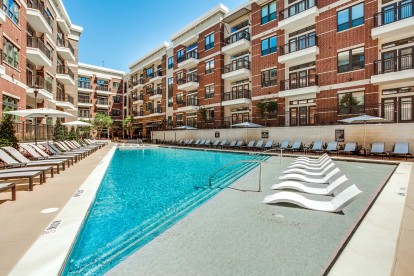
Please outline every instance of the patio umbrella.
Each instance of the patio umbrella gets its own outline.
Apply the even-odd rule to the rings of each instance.
[[[73,121],[71,122],[64,123],[61,125],[72,126],[77,126],[77,138],[79,141],[79,127],[83,127],[81,126],[87,127],[94,126],[90,123],[89,123],[81,121]]]
[[[261,125],[249,122],[242,122],[244,123],[239,123],[231,125],[231,127],[242,128],[246,128],[246,143],[248,143],[248,128],[259,128],[264,126],[261,126]]]
[[[3,112],[5,113],[21,117],[30,118],[69,118],[74,117],[72,114],[53,109],[45,108],[41,108],[37,109],[33,109],[19,110]],[[35,143],[37,146],[37,122],[35,119]],[[46,131],[47,141],[49,141],[48,135],[48,131]]]
[[[378,117],[367,115],[363,115],[354,117],[350,118],[344,119],[337,121],[340,122],[350,124],[364,124],[364,141],[363,145],[365,150],[366,131],[366,124],[367,122],[372,123],[389,123],[392,121],[379,117]]]

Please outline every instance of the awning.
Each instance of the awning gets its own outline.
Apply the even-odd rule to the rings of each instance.
[[[239,18],[240,17],[245,15],[249,13],[251,10],[245,7],[238,10],[233,13],[232,13],[223,19],[223,22],[228,23],[229,23]]]

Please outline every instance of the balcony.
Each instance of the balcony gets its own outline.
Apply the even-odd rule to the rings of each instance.
[[[233,81],[235,80],[249,78],[251,77],[250,65],[250,61],[243,58],[239,58],[239,59],[233,61],[229,64],[225,65],[223,69],[222,79]]]
[[[144,80],[142,79],[138,79],[140,80],[133,80],[132,83],[132,87],[133,89],[138,88],[143,86],[144,82]]]
[[[225,39],[225,45],[222,49],[223,53],[224,53],[231,56],[232,55],[239,52],[250,49],[251,45],[250,39],[250,34],[247,30],[244,30],[237,32],[226,38]]]
[[[177,86],[178,90],[180,90],[189,91],[198,89],[199,85],[198,75],[196,74],[188,74],[185,79],[179,79],[177,80],[178,88]]]
[[[150,110],[151,115],[155,115],[156,116],[163,113],[162,110],[162,108],[160,107],[156,107]]]
[[[149,98],[150,100],[161,99],[162,97],[163,92],[161,88],[158,88],[154,90],[152,95]]]
[[[239,89],[229,92],[227,92],[223,93],[222,98],[222,106],[239,105],[250,105],[252,101],[251,98],[251,91],[246,89]]]
[[[371,31],[371,35],[373,39],[379,38],[383,40],[382,43],[412,36],[414,35],[414,2],[412,1],[401,5],[395,6],[395,7],[385,11],[375,14],[373,18],[374,22],[374,27]]]
[[[90,93],[93,92],[92,88],[89,82],[78,82],[78,89],[79,91],[90,92]]]
[[[317,38],[314,33],[301,38],[297,38],[282,46],[280,48],[279,58],[278,59],[279,63],[305,63],[316,60],[316,55],[319,54],[319,50]]]
[[[60,81],[62,83],[68,85],[75,85],[74,78],[74,74],[70,68],[65,66],[59,65],[56,69],[56,79]]]
[[[98,108],[102,108],[106,109],[110,108],[110,103],[108,98],[98,98],[96,102],[96,107]]]
[[[92,101],[90,98],[91,97],[81,96],[83,95],[78,95],[78,106],[81,107],[91,107],[93,106]]]
[[[134,105],[138,105],[143,104],[143,100],[144,98],[143,94],[132,94],[132,98],[133,102]]]
[[[286,29],[284,30],[293,29],[298,29],[314,24],[316,18],[319,14],[319,10],[317,6],[317,0],[305,0],[289,6],[285,10],[280,11],[279,16],[279,21],[278,25],[280,29]]]
[[[52,83],[51,83],[47,81],[41,76],[33,76],[27,75],[27,92],[28,96],[32,97],[33,99],[35,96],[35,91],[37,91],[37,98],[40,99],[46,99],[53,100],[53,88]]]
[[[76,110],[76,108],[74,105],[74,98],[71,96],[62,91],[58,91],[56,95],[56,106],[60,107],[67,110]]]
[[[69,41],[58,37],[57,40],[57,45],[56,49],[60,56],[65,60],[73,62],[75,61],[75,55],[73,47]]]
[[[132,112],[134,119],[138,119],[144,117],[144,111],[142,110],[138,110],[140,111],[133,110]]]
[[[57,18],[56,21],[60,28],[65,34],[69,34],[71,33],[70,28],[66,22],[63,18]]]
[[[152,75],[151,80],[150,78],[149,83],[158,81],[162,79],[163,78],[163,74],[162,70],[159,70],[152,73]]]
[[[2,0],[0,0],[0,4],[2,4],[2,8],[0,8],[0,25],[5,23],[6,21],[7,15],[6,17],[6,12],[4,11],[4,7],[2,3]]]
[[[45,45],[41,39],[27,35],[27,50],[26,48],[27,59],[33,63],[33,64],[41,66],[48,66],[48,67],[52,66],[52,53]]]
[[[145,93],[150,96],[152,96],[154,93],[154,89],[151,87],[146,87],[145,89]]]
[[[280,88],[279,97],[289,97],[293,96],[304,95],[312,93],[319,93],[320,89],[318,85],[318,76],[315,74],[311,74],[309,75],[303,76],[296,79],[290,79],[284,80],[280,82]]]
[[[31,1],[27,1],[27,21],[33,29],[37,32],[46,33],[50,35],[53,35],[52,22],[51,18],[47,15],[46,11],[41,1],[37,0],[33,0]]]
[[[396,84],[404,81],[413,80],[414,78],[414,53],[409,54],[386,59],[378,60],[374,62],[374,74],[371,78],[371,83],[376,84],[390,84],[394,83]]]
[[[182,69],[186,69],[191,68],[199,64],[198,54],[195,50],[188,52],[184,55],[178,58],[177,59],[177,64],[178,68]]]
[[[199,103],[197,98],[192,97],[188,97],[186,101],[181,100],[177,100],[177,106],[178,104],[177,112],[194,112],[199,110]]]

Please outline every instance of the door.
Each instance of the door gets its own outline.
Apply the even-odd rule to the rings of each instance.
[[[233,86],[232,88],[232,92],[230,98],[227,100],[231,100],[236,99],[237,95],[237,86]]]
[[[403,122],[412,121],[413,119],[413,97],[405,97],[403,98],[399,98],[399,103],[400,117],[400,121]]]
[[[307,85],[308,81],[308,74],[307,70],[302,71],[298,72],[299,82],[299,88],[305,87],[309,86]]]
[[[298,116],[297,118],[298,109],[296,106],[295,108],[291,108],[289,109],[290,119],[290,126],[297,126],[298,124]]]
[[[397,122],[397,118],[396,113],[397,113],[396,106],[396,102],[397,98],[391,98],[387,99],[382,99],[382,117],[385,119],[392,121]]]
[[[399,3],[399,19],[403,19],[414,16],[413,15],[413,11],[414,9],[412,0],[404,0]]]
[[[397,3],[383,7],[382,10],[382,17],[381,21],[382,25],[385,25],[393,22],[396,21],[397,17],[396,9],[397,7]]]
[[[396,71],[397,62],[396,61],[397,51],[395,50],[387,52],[386,52],[382,54],[382,73],[392,72]]]
[[[302,106],[304,107],[299,107],[299,124],[302,125],[307,125],[308,123],[308,110],[307,106]]]
[[[289,76],[289,89],[296,89],[297,87],[297,72],[293,72],[295,73],[290,73]]]
[[[414,68],[413,64],[414,48],[414,47],[407,47],[409,48],[400,49],[399,52],[399,70],[405,70]]]

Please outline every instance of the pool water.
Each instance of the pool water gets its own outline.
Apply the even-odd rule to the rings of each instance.
[[[212,173],[224,165],[238,160],[267,159],[263,156],[229,153],[163,148],[142,150],[117,150],[106,173],[91,209],[69,257],[63,275],[80,275],[103,274],[128,256],[166,230],[196,207],[203,203],[250,170],[259,163],[238,163],[223,170],[214,176],[211,187],[209,185],[209,178]]]

